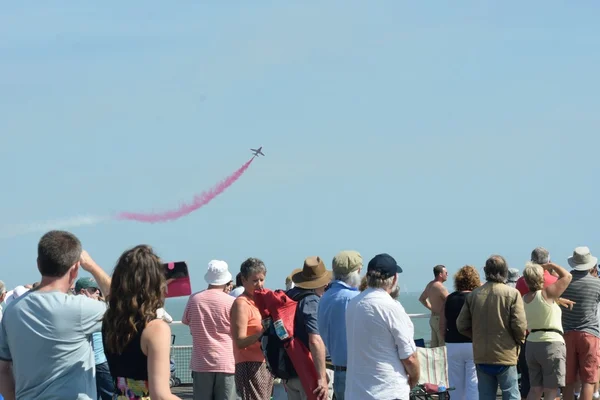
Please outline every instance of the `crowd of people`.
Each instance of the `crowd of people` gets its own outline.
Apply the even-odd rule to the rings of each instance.
[[[540,246],[532,251],[530,261],[525,265],[521,277],[518,269],[509,269],[503,256],[491,256],[485,264],[485,284],[481,284],[478,270],[472,266],[463,266],[454,277],[455,292],[449,293],[443,285],[447,278],[446,268],[440,265],[434,268],[434,280],[427,285],[419,300],[432,312],[430,319],[433,346],[445,346],[447,350],[449,382],[455,389],[452,399],[495,399],[499,387],[505,400],[554,398],[589,400],[600,398],[598,388],[600,359],[600,311],[598,307],[600,300],[600,280],[598,276],[598,259],[592,255],[588,247],[577,247],[568,261],[570,271],[551,261],[548,250]]]
[[[6,305],[0,321],[0,394],[6,399],[86,399],[147,400],[178,399],[170,390],[171,318],[164,309],[166,282],[161,260],[147,244],[124,251],[110,276],[86,253],[77,237],[66,231],[49,231],[39,240],[37,263],[41,281],[9,291],[0,281],[0,298]],[[446,348],[452,399],[495,399],[499,387],[505,400],[555,398],[591,400],[598,397],[598,376],[600,349],[598,307],[600,292],[597,263],[587,247],[577,247],[569,261],[571,272],[550,261],[548,250],[535,248],[521,276],[498,254],[486,260],[484,284],[475,266],[463,266],[454,277],[455,290],[450,294],[444,285],[449,273],[443,265],[434,266],[434,280],[428,284],[420,300],[430,310],[431,346]],[[403,270],[390,254],[378,254],[369,261],[363,278],[363,260],[359,251],[339,251],[328,270],[322,257],[310,256],[286,278],[286,295],[297,301],[293,335],[308,349],[317,377],[316,388],[309,393],[296,373],[282,381],[289,399],[410,399],[410,393],[420,380],[420,366],[412,322],[399,300],[399,277]],[[272,398],[274,380],[260,343],[266,329],[254,295],[263,288],[268,269],[259,258],[247,258],[234,279],[225,260],[211,260],[203,277],[208,287],[190,296],[181,319],[192,335],[191,367],[194,399],[259,400]],[[80,267],[94,277],[77,279]]]

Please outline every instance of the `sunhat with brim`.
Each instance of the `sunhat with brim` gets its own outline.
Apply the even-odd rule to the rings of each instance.
[[[595,267],[598,263],[598,258],[591,255],[589,248],[585,246],[575,248],[572,256],[568,258],[568,263],[574,270],[579,271],[587,271]]]
[[[21,285],[19,285],[12,290],[7,292],[6,295],[4,302],[8,306],[11,302],[24,294],[30,290]]]
[[[332,272],[327,270],[321,258],[317,256],[312,256],[305,259],[302,270],[292,275],[292,282],[298,287],[304,289],[317,289],[326,286],[330,283],[332,276]]]
[[[209,285],[218,286],[226,285],[228,282],[232,281],[232,274],[228,270],[228,265],[225,261],[219,260],[211,260],[208,265],[208,269],[204,277],[205,280]]]

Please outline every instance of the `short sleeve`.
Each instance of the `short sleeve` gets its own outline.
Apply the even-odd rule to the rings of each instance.
[[[8,340],[6,331],[3,319],[1,322],[0,320],[0,360],[7,361],[12,361],[12,357],[8,343]]]
[[[393,307],[391,311],[391,315],[389,319],[390,329],[396,345],[399,358],[402,360],[408,359],[416,350],[416,346],[413,338],[414,334],[414,327],[408,315],[399,307]]]
[[[182,324],[190,326],[190,313],[191,301],[192,303],[194,297],[192,296],[190,296],[187,303],[182,316]]]
[[[302,300],[301,310],[307,333],[312,334],[319,335],[318,322],[318,310],[319,298],[316,296],[310,296]]]
[[[75,298],[81,298],[80,308],[81,306],[81,328],[84,335],[90,335],[96,332],[100,332],[102,327],[102,320],[107,308],[107,304],[105,302],[91,299],[84,296],[76,296]]]

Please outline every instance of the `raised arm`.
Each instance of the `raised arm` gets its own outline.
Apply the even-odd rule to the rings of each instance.
[[[554,283],[543,289],[543,292],[546,298],[557,300],[562,294],[566,289],[570,283],[572,279],[572,275],[567,270],[560,266],[553,263],[548,263],[541,266],[546,270],[554,270],[558,276],[558,280]]]
[[[92,275],[96,281],[98,285],[100,290],[105,297],[110,293],[111,279],[108,275],[90,256],[87,251],[83,250],[80,259],[81,267]]]

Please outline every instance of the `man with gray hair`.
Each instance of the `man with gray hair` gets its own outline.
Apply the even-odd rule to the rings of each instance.
[[[345,326],[346,308],[351,299],[359,294],[358,287],[361,281],[360,273],[363,265],[362,256],[356,251],[341,251],[332,260],[333,280],[328,289],[321,298],[318,309],[318,325],[319,331],[331,359],[334,373],[333,380],[333,392],[337,400],[344,400],[345,383],[346,379],[347,349],[346,331]]]
[[[485,269],[486,283],[468,294],[456,323],[458,331],[465,336],[472,338],[474,360],[477,370],[479,398],[482,400],[495,399],[498,386],[502,389],[504,400],[520,400],[518,383],[517,366],[519,350],[524,341],[527,324],[522,297],[517,290],[505,284],[508,274],[508,266],[505,259],[498,255],[492,255],[486,262]]]
[[[352,350],[348,353],[345,399],[352,400],[409,399],[411,389],[419,382],[420,371],[414,338],[414,327],[402,305],[391,296],[398,284],[398,275],[403,270],[390,255],[385,253],[375,256],[367,265],[367,289],[356,296],[348,303],[346,316],[347,347]]]

